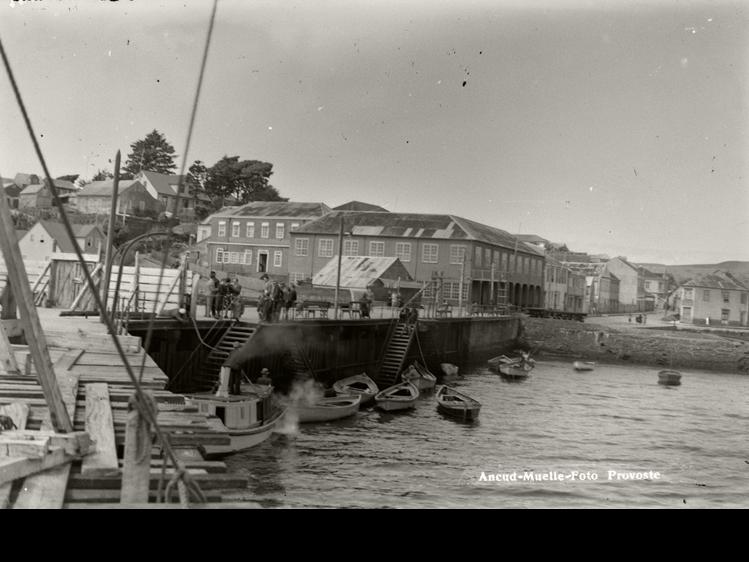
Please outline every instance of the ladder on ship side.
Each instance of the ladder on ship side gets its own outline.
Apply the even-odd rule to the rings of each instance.
[[[377,378],[377,382],[383,389],[383,385],[391,386],[398,381],[398,377],[402,370],[405,359],[413,340],[416,327],[415,325],[409,325],[405,322],[399,320],[393,329],[392,334],[387,343]]]
[[[200,375],[196,377],[195,382],[200,391],[208,391],[212,390],[219,379],[220,368],[226,363],[226,361],[233,352],[241,348],[248,342],[255,332],[257,328],[235,324],[228,329],[203,362]]]

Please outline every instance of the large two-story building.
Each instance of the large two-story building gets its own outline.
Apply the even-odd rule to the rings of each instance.
[[[728,272],[717,270],[712,273],[696,277],[682,284],[678,290],[680,294],[680,322],[692,324],[719,325],[747,325],[749,306],[749,289],[741,282]]]
[[[505,231],[453,215],[433,214],[333,211],[320,218],[292,231],[288,268],[290,281],[311,280],[342,248],[342,256],[397,257],[415,281],[430,283],[425,295],[428,299],[435,290],[441,291],[439,297],[454,304],[459,302],[486,305],[500,303],[506,294],[506,302],[520,306],[541,306],[543,302],[544,256],[542,251],[520,241]]]
[[[197,243],[206,249],[201,260],[207,267],[249,276],[266,273],[281,279],[288,277],[290,255],[289,248],[293,231],[331,211],[324,203],[312,202],[257,201],[234,207],[226,207],[208,217],[199,225]]]

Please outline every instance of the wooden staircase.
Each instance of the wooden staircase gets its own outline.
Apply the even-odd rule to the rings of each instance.
[[[235,324],[227,330],[219,341],[211,351],[202,364],[200,376],[195,378],[196,385],[200,391],[208,391],[212,390],[219,379],[220,368],[224,365],[229,356],[236,350],[242,348],[250,339],[256,330],[254,327],[244,326]]]
[[[416,327],[415,325],[409,326],[403,321],[398,321],[393,330],[386,347],[376,381],[381,388],[398,383],[398,377],[402,371],[406,356],[413,340]]]

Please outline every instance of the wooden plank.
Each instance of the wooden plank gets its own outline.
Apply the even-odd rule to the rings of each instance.
[[[0,324],[0,367],[7,373],[20,373],[20,371],[16,359],[15,354],[3,324]]]
[[[19,403],[15,403],[5,406],[0,406],[0,414],[8,416],[12,418],[17,428],[21,430],[25,429],[29,412],[29,408],[27,404]],[[10,496],[12,489],[12,483],[11,482],[0,485],[0,509],[8,508]]]
[[[171,283],[168,288],[168,289],[164,295],[160,297],[159,305],[157,306],[156,313],[158,315],[162,313],[166,305],[168,304],[170,296],[174,290],[177,286],[181,278],[182,274],[184,270],[184,261],[178,270],[178,274]]]
[[[14,480],[28,476],[71,461],[74,458],[66,455],[64,450],[60,448],[56,448],[51,450],[43,459],[34,459],[22,457],[14,457],[0,458],[0,484],[10,483]]]
[[[117,459],[114,428],[107,387],[106,383],[91,383],[86,385],[86,430],[96,443],[96,451],[86,456],[82,462],[81,473],[87,475],[96,475],[119,474],[119,467]]]
[[[140,503],[147,503],[149,494],[149,481],[152,436],[149,423],[135,407],[128,412],[126,431],[121,493],[121,504]]]
[[[86,282],[81,290],[69,307],[69,310],[75,310],[85,295],[90,292],[90,285]],[[91,276],[95,283],[98,282],[96,278],[101,272],[103,265],[99,262],[91,273]]]
[[[72,425],[61,397],[47,348],[47,341],[41,325],[29,284],[24,263],[21,255],[8,204],[5,197],[0,197],[0,247],[4,256],[5,262],[8,266],[8,276],[15,295],[17,299],[27,341],[50,409],[51,419],[56,430],[64,432],[72,431]]]

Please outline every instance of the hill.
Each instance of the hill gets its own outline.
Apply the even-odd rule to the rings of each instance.
[[[667,273],[670,273],[679,284],[699,275],[710,273],[718,269],[728,272],[744,283],[749,285],[749,262],[743,261],[725,261],[715,264],[668,265],[660,264],[651,264],[643,263],[637,264],[649,269],[651,268],[660,271],[664,268]]]

